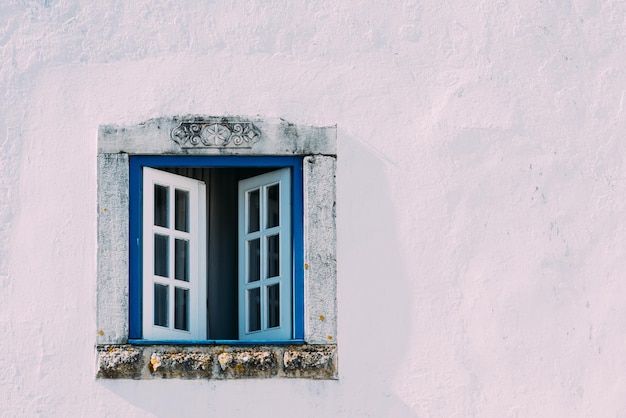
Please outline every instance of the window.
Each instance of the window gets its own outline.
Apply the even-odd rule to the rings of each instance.
[[[130,161],[130,264],[130,294],[131,340],[182,341],[188,340],[265,341],[301,340],[303,336],[302,189],[302,157],[237,157],[131,156]]]
[[[206,256],[206,206],[205,202],[206,188],[203,182],[190,178],[143,166],[142,197],[141,201],[142,227],[141,240],[136,240],[136,245],[142,245],[142,250],[137,252],[142,273],[142,336],[147,339],[171,339],[175,340],[206,339]]]
[[[100,126],[98,141],[98,178],[97,351],[100,377],[149,378],[157,373],[169,373],[173,376],[189,376],[190,367],[200,376],[226,378],[243,375],[336,378],[336,300],[335,203],[336,129],[292,125],[282,120],[254,120],[237,117],[158,118],[132,127]],[[200,368],[179,365],[178,355],[195,357]],[[244,362],[258,362],[258,370],[236,367]],[[324,358],[324,366],[320,369],[318,358]]]
[[[288,167],[239,181],[238,189],[238,289],[239,339],[244,340],[256,339],[260,337],[267,339],[291,339],[292,307],[292,271],[291,198],[291,173]]]

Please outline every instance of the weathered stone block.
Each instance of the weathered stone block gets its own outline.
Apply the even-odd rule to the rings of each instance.
[[[308,347],[304,349],[298,347],[285,350],[283,357],[284,371],[287,377],[334,378],[336,373],[336,366],[334,358],[336,350],[336,346],[325,346],[321,347]]]
[[[164,352],[153,352],[147,365],[149,371],[154,377],[158,376],[164,378],[185,378],[189,379],[200,378],[209,378],[212,376],[213,362],[213,357],[211,354],[202,352],[187,352],[183,351],[171,352]]]
[[[102,346],[98,348],[98,365],[97,378],[131,378],[136,379],[141,377],[141,370],[143,365],[142,350],[126,345],[118,346]]]
[[[220,373],[226,377],[270,377],[278,374],[278,363],[276,353],[272,351],[263,349],[257,350],[249,350],[219,353],[218,360],[220,367]]]

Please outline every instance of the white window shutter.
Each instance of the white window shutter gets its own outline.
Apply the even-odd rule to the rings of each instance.
[[[206,339],[207,332],[206,293],[206,197],[205,183],[197,180],[150,168],[143,167],[142,270],[142,289],[143,293],[142,324],[143,338],[153,340],[193,340]]]
[[[292,338],[292,241],[291,174],[289,168],[284,168],[240,181],[238,189],[238,224],[239,228],[238,245],[238,288],[239,340],[283,340]]]

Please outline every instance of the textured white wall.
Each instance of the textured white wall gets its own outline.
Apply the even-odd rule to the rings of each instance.
[[[613,416],[626,414],[626,304],[625,257],[626,167],[624,97],[626,93],[625,4],[622,0],[437,1],[286,1],[226,2],[30,0],[3,0],[0,7],[0,416],[296,416],[386,417],[435,416]],[[276,380],[268,381],[94,381],[96,234],[96,144],[98,124],[136,123],[154,117],[187,114],[279,116],[300,124],[339,125],[338,187],[339,381]]]

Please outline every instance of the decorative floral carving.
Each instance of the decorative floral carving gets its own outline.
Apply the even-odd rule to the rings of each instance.
[[[171,138],[183,148],[203,148],[214,147],[249,148],[255,143],[259,141],[261,136],[260,131],[250,122],[225,122],[196,121],[192,122],[181,122],[171,131]]]

